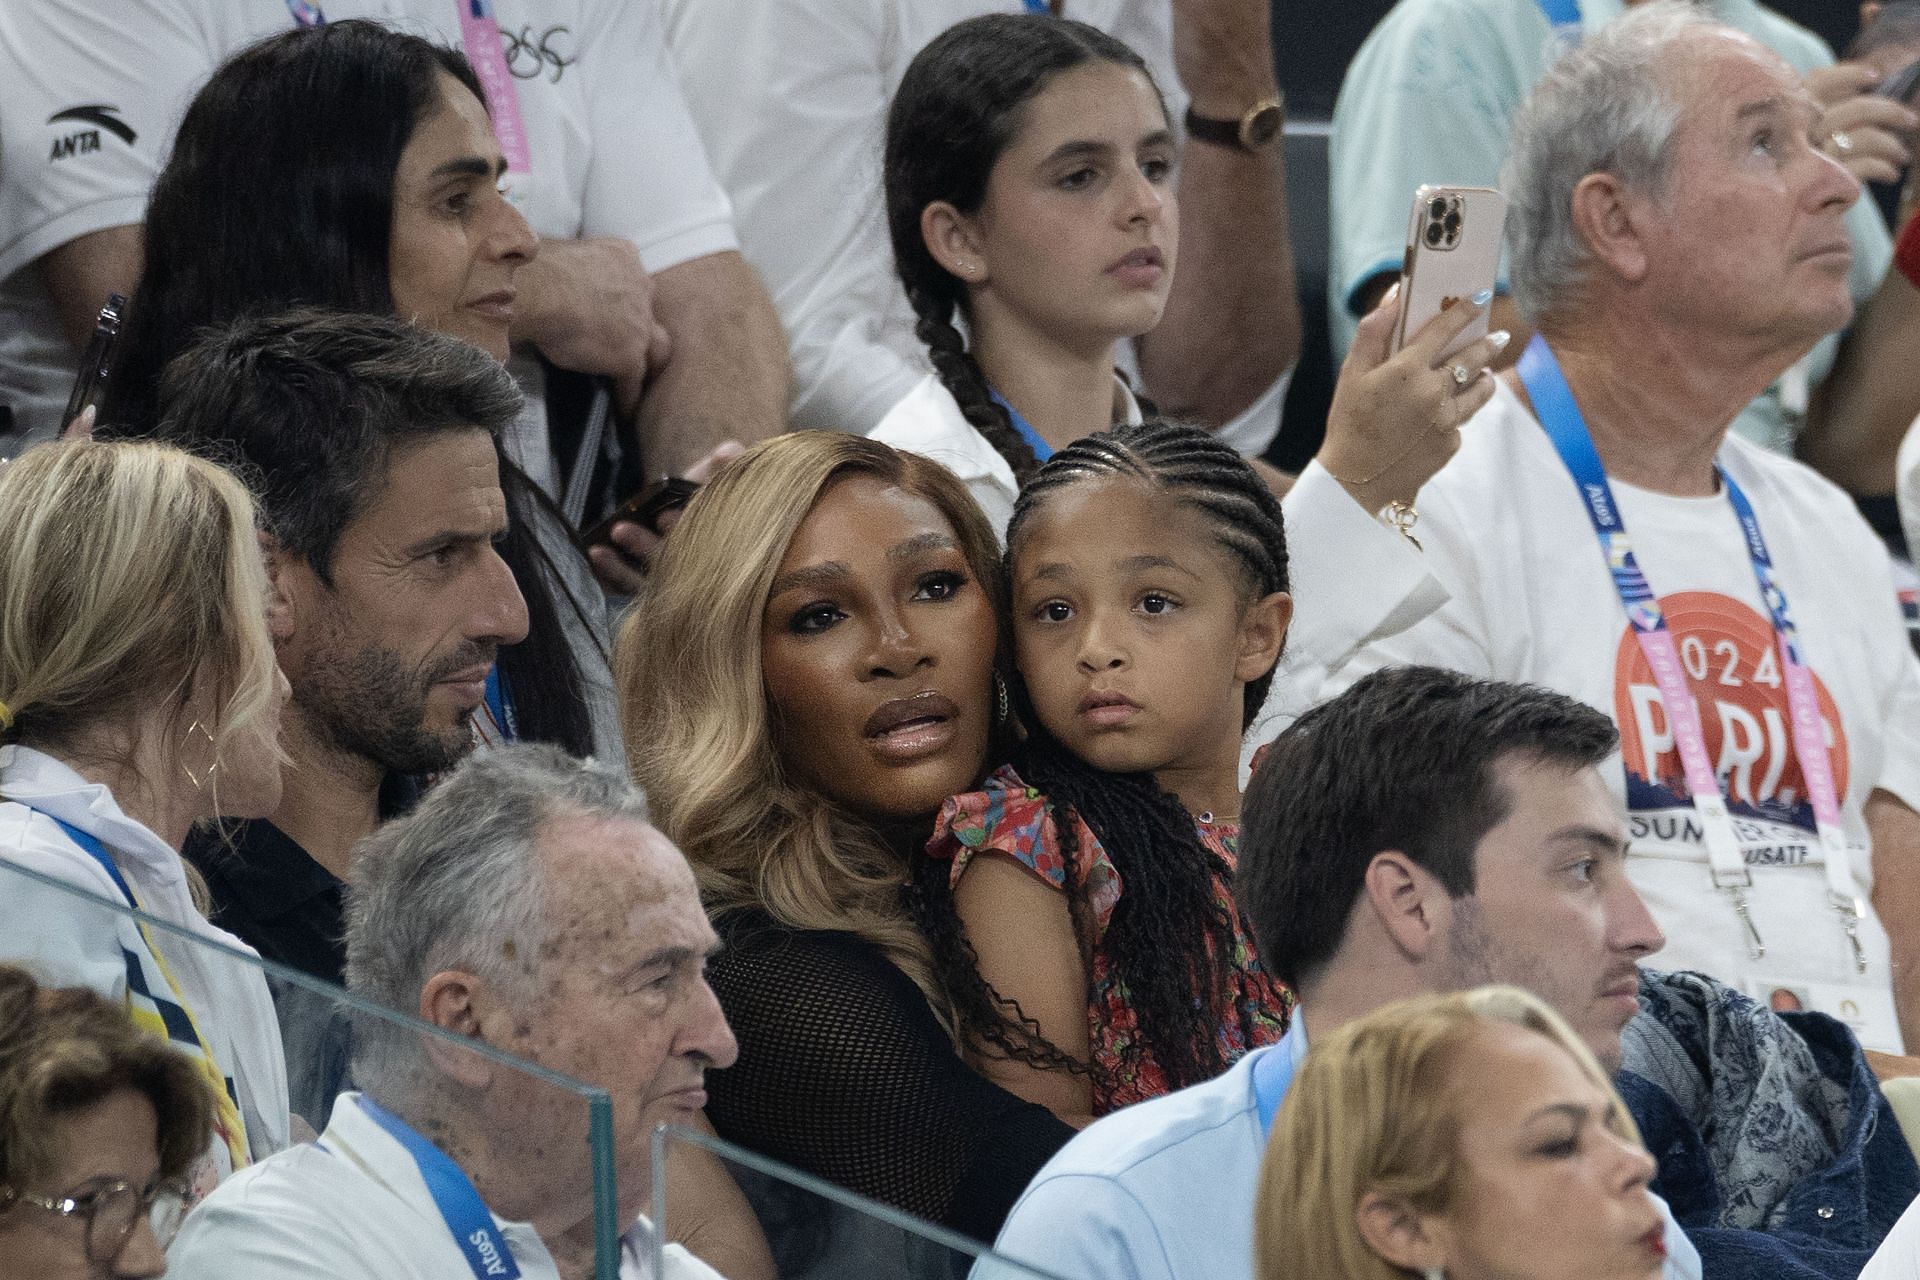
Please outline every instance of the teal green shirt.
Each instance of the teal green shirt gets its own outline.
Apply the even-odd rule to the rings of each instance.
[[[1336,361],[1344,356],[1358,321],[1351,308],[1354,295],[1370,277],[1400,269],[1413,193],[1423,183],[1496,187],[1509,142],[1512,118],[1558,48],[1552,27],[1536,0],[1400,0],[1368,38],[1348,69],[1333,115],[1330,149],[1330,318]],[[1754,37],[1803,74],[1835,60],[1819,37],[1752,0],[1706,0],[1717,19]],[[1847,214],[1854,248],[1850,288],[1857,304],[1877,289],[1892,259],[1892,240],[1873,202],[1863,197]],[[1744,411],[1734,428],[1754,442],[1788,452],[1798,419],[1782,402],[1778,383]],[[1581,0],[1582,29],[1596,29],[1625,12],[1624,0]],[[1807,359],[1807,376],[1817,384],[1831,368],[1839,337],[1824,338]]]

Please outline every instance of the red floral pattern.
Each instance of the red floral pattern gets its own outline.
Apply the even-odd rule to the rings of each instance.
[[[1171,1092],[1169,1083],[1150,1051],[1131,1052],[1138,1034],[1138,1019],[1100,941],[1125,888],[1123,878],[1101,843],[1077,813],[1069,813],[1076,831],[1080,876],[1095,932],[1088,1018],[1095,1073],[1093,1109],[1097,1115]],[[951,882],[956,885],[972,858],[985,851],[1005,855],[1057,890],[1066,891],[1066,873],[1053,806],[1042,794],[1025,784],[1010,766],[989,776],[983,790],[950,798],[944,805],[928,848],[929,857],[952,861]],[[1229,884],[1215,877],[1214,891],[1234,920],[1232,967],[1239,979],[1234,989],[1217,993],[1219,1050],[1228,1062],[1284,1036],[1294,1002],[1292,993],[1262,971],[1253,942],[1234,907]],[[1237,865],[1237,827],[1223,823],[1197,823],[1199,838],[1230,867]],[[1245,1040],[1236,1003],[1253,1032],[1251,1044]]]

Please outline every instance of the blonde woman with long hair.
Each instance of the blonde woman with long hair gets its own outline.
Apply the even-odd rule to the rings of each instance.
[[[158,444],[73,441],[41,445],[0,468],[0,864],[12,864],[113,903],[132,906],[216,943],[240,945],[203,918],[180,849],[193,823],[219,816],[253,817],[272,811],[280,796],[279,720],[288,689],[275,660],[267,619],[267,584],[249,493],[235,477],[211,463]],[[280,1037],[266,983],[259,971],[1,866],[0,959],[28,962],[51,985],[89,987],[116,1001],[195,1062],[215,1102],[209,1153],[195,1171],[195,1189],[288,1143],[287,1085]]]
[[[997,537],[962,483],[936,463],[856,436],[810,431],[776,438],[751,449],[697,494],[663,546],[615,648],[629,761],[659,824],[691,860],[727,948],[713,961],[712,980],[742,1046],[738,1065],[709,1079],[710,1116],[721,1135],[910,1211],[989,1240],[1030,1176],[1072,1132],[1043,1109],[1013,1097],[967,1067],[954,1046],[952,1012],[927,936],[953,919],[942,866],[923,876],[923,852],[941,803],[975,785],[997,759],[1006,727],[1006,687],[996,669],[1003,612]]]
[[[1256,1215],[1256,1269],[1261,1280],[1478,1280],[1522,1276],[1535,1280],[1653,1280],[1664,1271],[1666,1221],[1648,1189],[1656,1166],[1592,1050],[1537,997],[1509,986],[1398,1001],[1345,1026],[1312,1047],[1279,1112],[1266,1150]]]

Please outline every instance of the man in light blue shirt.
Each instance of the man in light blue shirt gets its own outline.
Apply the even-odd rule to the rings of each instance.
[[[1429,667],[1378,672],[1302,718],[1277,740],[1247,793],[1237,889],[1268,967],[1297,990],[1302,1003],[1283,1042],[1248,1055],[1220,1079],[1117,1112],[1088,1127],[1044,1167],[1012,1212],[996,1246],[1007,1257],[1074,1280],[1252,1280],[1253,1208],[1268,1127],[1309,1041],[1398,998],[1504,982],[1529,988],[1553,1005],[1610,1068],[1621,1062],[1621,1030],[1637,1011],[1638,964],[1665,941],[1625,874],[1626,822],[1598,767],[1616,750],[1617,735],[1608,717],[1570,698],[1532,687],[1473,680]],[[1668,1280],[1698,1280],[1699,1256],[1668,1214]]]

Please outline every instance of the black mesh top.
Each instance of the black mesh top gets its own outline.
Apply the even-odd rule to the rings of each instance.
[[[983,1241],[990,1241],[1034,1174],[1075,1132],[1044,1108],[1012,1095],[969,1068],[957,1053],[916,985],[872,944],[848,933],[792,930],[756,913],[740,912],[717,923],[726,945],[710,966],[710,979],[740,1045],[736,1066],[708,1073],[709,1116],[722,1138]]]

